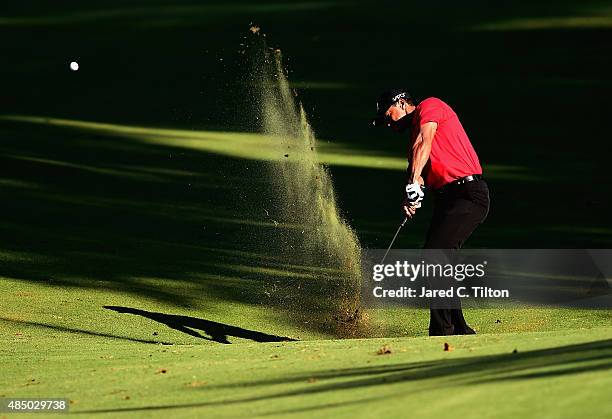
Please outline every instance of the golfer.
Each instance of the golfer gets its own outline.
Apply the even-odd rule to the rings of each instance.
[[[419,102],[415,101],[404,89],[391,89],[380,94],[377,104],[377,114],[373,121],[374,126],[387,126],[399,133],[406,132],[410,135],[408,157],[409,162],[406,195],[402,208],[408,218],[412,218],[420,207],[426,191],[431,191],[435,198],[433,217],[430,223],[424,247],[428,249],[459,249],[472,233],[486,218],[489,208],[489,189],[482,176],[482,169],[477,155],[457,115],[449,105],[437,98],[431,97]],[[431,302],[429,335],[475,334],[474,330],[466,324],[458,298],[451,308]]]

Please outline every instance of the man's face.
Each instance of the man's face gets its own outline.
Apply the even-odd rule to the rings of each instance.
[[[389,127],[391,127],[394,131],[399,133],[403,132],[410,127],[411,119],[408,115],[406,104],[400,101],[390,107],[385,114],[385,119]]]

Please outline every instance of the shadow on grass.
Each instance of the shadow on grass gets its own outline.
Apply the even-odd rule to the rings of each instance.
[[[121,340],[137,342],[140,343],[153,344],[172,345],[172,343],[163,341],[149,340],[114,335],[106,333],[85,330],[53,325],[37,322],[17,320],[13,319],[0,317],[0,321],[10,323],[23,325],[27,327],[36,327],[74,334],[98,337],[102,337]]]
[[[284,317],[298,322],[305,327],[320,330],[332,305],[341,272],[305,262],[289,243],[278,241],[279,235],[305,229],[276,213],[273,196],[277,192],[271,184],[269,162],[246,161],[173,145],[144,143],[127,137],[92,133],[80,130],[7,124],[2,126],[5,136],[0,144],[0,162],[5,170],[0,189],[10,195],[0,210],[0,233],[9,238],[0,248],[1,276],[62,287],[96,288],[103,284],[106,289],[147,297],[181,306],[206,308],[213,300],[226,300],[270,307],[282,312],[289,308],[294,315]],[[311,313],[321,314],[319,324]]]
[[[108,132],[4,121],[2,127],[3,139],[0,145],[0,163],[5,171],[0,181],[0,191],[7,195],[0,210],[0,234],[6,238],[0,249],[0,257],[7,262],[0,266],[0,276],[64,287],[95,288],[103,284],[106,289],[152,298],[179,306],[206,308],[214,300],[238,301],[292,312],[284,318],[307,329],[335,333],[331,308],[337,301],[339,272],[307,262],[298,237],[294,243],[278,240],[279,236],[301,231],[303,227],[282,219],[274,204],[280,192],[271,178],[270,162],[252,161],[212,153],[169,140],[162,143],[139,140],[121,132]],[[390,191],[388,174],[397,175],[399,186],[403,172],[344,167],[335,171],[336,179],[363,178],[367,190],[378,191],[376,184]],[[370,221],[396,213],[387,200],[376,206],[364,206],[356,193],[358,202],[349,202],[348,207],[361,208],[358,215]],[[506,247],[518,243],[505,231],[496,229],[490,244],[503,242]],[[426,228],[426,219],[420,218],[409,233],[413,246],[419,245],[416,236]],[[369,235],[386,238],[390,234],[383,223],[376,223]],[[345,192],[355,188],[354,181],[349,185],[340,180],[339,185]],[[516,227],[511,233],[518,236],[532,224]]]
[[[7,63],[1,113],[57,115],[72,119],[230,130],[253,130],[258,112],[244,112],[252,98],[245,94],[245,59],[237,50],[252,18],[286,49],[294,82],[340,82],[353,88],[301,90],[300,97],[322,138],[351,139],[346,154],[375,149],[388,156],[405,156],[406,140],[366,129],[374,96],[384,87],[405,83],[417,96],[436,95],[449,102],[458,112],[484,162],[521,168],[514,180],[489,178],[494,200],[491,216],[468,244],[479,247],[610,247],[609,197],[600,190],[610,178],[606,153],[600,152],[608,135],[600,121],[605,119],[610,94],[608,41],[610,30],[586,25],[583,29],[524,27],[519,31],[504,29],[508,21],[606,14],[606,9],[596,2],[519,1],[492,8],[481,0],[469,4],[398,4],[385,2],[405,24],[390,28],[385,16],[373,16],[369,3],[313,2],[230,7],[185,0],[167,8],[146,0],[138,7],[109,7],[108,2],[66,2],[61,8],[39,5],[34,9],[11,3],[0,23],[9,43],[0,48]],[[82,130],[1,122],[0,235],[1,276],[65,287],[94,288],[102,284],[109,290],[143,296],[181,306],[205,308],[213,299],[263,305],[274,308],[292,307],[300,316],[286,316],[306,328],[321,329],[325,321],[312,321],[312,313],[325,313],[331,291],[308,277],[319,274],[313,265],[285,259],[277,231],[291,227],[276,218],[267,164],[177,147],[171,135],[161,144]],[[340,205],[367,247],[385,247],[397,221],[404,173],[344,166],[332,168]],[[575,158],[579,124],[564,124],[568,110],[557,105],[571,97],[573,102],[590,104],[573,109],[574,119],[589,126],[594,145]],[[398,241],[398,247],[420,247],[427,225],[429,208],[425,208]],[[412,44],[400,55],[383,40],[405,35],[407,28],[428,30],[428,42]],[[378,64],[394,56],[405,70],[398,73]],[[76,53],[83,71],[69,72],[66,59]],[[439,24],[435,30],[418,17],[434,11]],[[429,56],[426,66],[411,66],[414,56]],[[502,23],[495,31],[480,25]],[[448,63],[456,63],[460,71],[449,71]],[[350,109],[344,106],[347,96],[353,98]],[[574,190],[573,199],[567,200],[567,188]],[[32,59],[31,50],[46,51]],[[176,30],[160,29],[165,23]],[[304,31],[295,31],[302,21]]]
[[[138,315],[158,322],[164,324],[173,329],[195,337],[215,341],[224,344],[231,344],[228,340],[228,336],[252,340],[258,342],[273,342],[294,341],[295,339],[273,335],[216,322],[187,316],[166,314],[125,307],[115,306],[104,306],[103,308],[122,313]],[[200,330],[210,336],[209,338],[200,334],[195,330]]]
[[[80,413],[95,413],[190,408],[208,406],[237,404],[295,396],[304,396],[399,383],[412,383],[422,381],[417,388],[410,389],[411,394],[434,388],[464,384],[479,384],[510,380],[526,380],[609,370],[612,366],[612,339],[605,340],[523,352],[486,356],[438,360],[429,362],[403,363],[366,367],[339,369],[320,371],[275,379],[237,383],[215,387],[237,388],[242,387],[284,385],[300,385],[298,389],[273,393],[268,395],[190,404],[152,406],[121,409],[108,409],[77,412]],[[314,381],[321,384],[309,384],[309,380]],[[296,409],[292,412],[299,412],[303,409]],[[215,386],[208,386],[208,391]],[[426,384],[431,380],[431,385]]]
[[[587,370],[603,370],[612,368],[612,339],[571,345],[553,348],[497,355],[452,359],[430,362],[400,364],[326,371],[308,375],[298,375],[279,380],[259,381],[249,382],[249,386],[299,382],[312,378],[324,380],[348,377],[358,377],[377,376],[340,384],[352,387],[409,380],[425,380],[438,377],[448,377],[454,380],[459,378],[470,383],[478,383],[488,381],[508,380],[544,376],[564,375]]]

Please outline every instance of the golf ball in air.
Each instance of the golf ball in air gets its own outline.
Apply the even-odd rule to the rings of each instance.
[[[74,61],[70,63],[70,69],[73,71],[77,71],[79,68],[79,64],[76,62]]]

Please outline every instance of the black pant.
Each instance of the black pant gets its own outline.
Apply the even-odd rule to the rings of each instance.
[[[459,249],[472,233],[485,219],[489,210],[489,188],[483,179],[458,185],[449,185],[441,192],[436,192],[434,212],[427,235],[425,249]],[[458,297],[456,303],[459,308],[436,308],[435,300],[430,303],[430,316],[429,335],[470,334],[470,329],[465,321]]]

